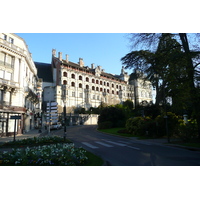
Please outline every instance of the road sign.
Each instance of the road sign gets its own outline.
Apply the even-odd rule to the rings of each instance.
[[[48,101],[47,105],[49,108],[50,104],[52,106],[57,106],[59,104],[56,102],[51,102],[49,103]]]
[[[21,116],[10,116],[10,119],[21,119]]]

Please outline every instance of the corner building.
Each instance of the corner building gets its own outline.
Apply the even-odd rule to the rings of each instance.
[[[14,120],[10,119],[10,116],[15,115],[21,116],[21,120],[17,120],[16,129],[17,133],[20,134],[24,131],[28,131],[34,128],[37,123],[37,117],[41,110],[41,106],[42,100],[41,96],[42,92],[42,82],[37,76],[37,70],[31,56],[25,41],[20,37],[15,34],[7,33],[0,33],[0,136],[8,136],[13,134],[14,130]]]
[[[56,101],[60,107],[60,112],[64,105],[64,101],[66,101],[67,113],[73,112],[73,109],[79,107],[84,108],[87,110],[91,107],[97,107],[103,102],[109,105],[119,104],[128,99],[132,100],[134,104],[139,103],[143,101],[152,102],[151,84],[147,81],[144,86],[141,80],[130,80],[130,76],[125,72],[124,67],[122,67],[120,75],[115,75],[107,73],[103,70],[101,66],[96,66],[92,63],[91,66],[92,67],[84,66],[84,62],[82,58],[79,58],[79,63],[74,63],[69,61],[69,55],[66,55],[64,60],[61,52],[58,53],[58,57],[56,57],[56,51],[54,48],[52,51],[52,63],[51,63],[53,75],[54,88],[54,101]],[[44,90],[45,93],[45,87]]]

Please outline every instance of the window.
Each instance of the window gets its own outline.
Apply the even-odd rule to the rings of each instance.
[[[14,39],[10,37],[9,40],[9,42],[13,44],[14,43]]]
[[[95,99],[95,95],[93,95],[93,99]]]
[[[96,87],[92,86],[92,90],[95,90],[95,88]]]
[[[71,84],[72,87],[75,87],[75,83],[73,81]]]
[[[80,88],[82,88],[82,84],[80,82],[79,87]]]
[[[107,86],[109,86],[109,83],[107,83]]]
[[[109,93],[109,89],[107,89],[107,93]]]
[[[82,80],[82,76],[79,76],[79,80]]]
[[[75,97],[75,92],[72,92],[72,97]]]
[[[99,82],[100,81],[96,80],[96,84],[99,84]]]
[[[1,37],[5,40],[7,40],[7,35],[3,34],[3,37]]]
[[[75,74],[71,74],[71,78],[75,79]]]
[[[65,77],[67,77],[67,72],[64,72],[63,75]]]
[[[99,96],[97,96],[97,100],[99,100]]]
[[[112,84],[113,89],[114,88],[114,84]]]
[[[92,79],[92,83],[95,83],[95,81],[96,80]]]
[[[83,98],[83,93],[79,93],[79,97],[82,98]]]
[[[102,81],[100,81],[100,85],[102,85]]]
[[[67,85],[67,81],[65,79],[63,82],[63,85]]]
[[[86,85],[86,89],[89,89],[89,85]]]
[[[102,92],[102,88],[100,88],[100,92]]]
[[[118,89],[118,85],[116,85],[117,90]]]
[[[89,78],[87,76],[86,78],[86,82],[89,82]]]
[[[100,88],[96,87],[96,91],[99,91],[99,89]]]
[[[114,91],[112,89],[112,94],[114,94]]]

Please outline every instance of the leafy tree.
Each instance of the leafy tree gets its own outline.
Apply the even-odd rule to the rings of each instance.
[[[173,34],[145,33],[140,33],[136,34],[132,34],[132,42],[134,46],[138,45],[141,47],[145,45],[148,46],[149,50],[134,51],[128,54],[121,59],[124,65],[125,63],[127,68],[132,68],[141,70],[148,75],[147,78],[149,78],[155,86],[157,90],[156,102],[158,105],[162,98],[170,95],[173,99],[173,105],[181,105],[182,109],[185,107],[186,109],[190,107],[182,102],[192,102],[187,104],[191,105],[198,125],[198,133],[200,139],[200,109],[199,105],[200,95],[199,88],[195,84],[198,80],[200,72],[198,69],[200,63],[198,59],[200,54],[199,51],[191,51],[189,46],[188,37],[186,33]]]

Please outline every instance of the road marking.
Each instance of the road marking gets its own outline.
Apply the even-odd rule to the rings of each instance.
[[[96,143],[107,147],[113,147],[113,146],[99,141],[94,142]]]
[[[136,150],[140,150],[140,148],[129,146],[127,145],[128,148],[131,148]]]
[[[83,142],[81,143],[93,149],[96,149],[100,147],[98,147],[93,145],[86,142]]]
[[[121,146],[128,146],[125,144],[119,143],[111,141],[107,141],[106,139],[106,142],[116,145]]]

